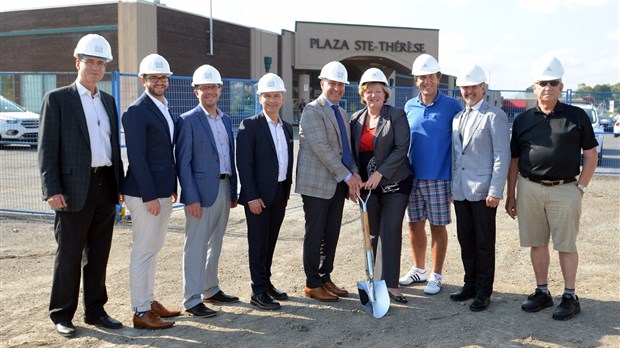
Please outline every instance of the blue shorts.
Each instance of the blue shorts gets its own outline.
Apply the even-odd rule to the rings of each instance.
[[[450,202],[451,181],[447,180],[421,180],[413,179],[413,188],[410,194],[407,212],[408,218],[408,222],[415,222],[428,220],[430,224],[438,226],[444,226],[451,223]]]

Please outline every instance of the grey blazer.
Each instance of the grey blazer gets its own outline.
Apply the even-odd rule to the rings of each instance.
[[[452,192],[454,200],[482,201],[488,196],[502,199],[511,158],[509,145],[510,139],[507,116],[501,109],[491,106],[484,100],[478,111],[473,111],[475,119],[469,132],[469,136],[465,139],[461,140],[459,125],[462,117],[466,110],[461,111],[453,120],[452,135]]]
[[[373,141],[374,149],[374,155],[376,163],[376,170],[383,175],[379,185],[384,185],[397,182],[406,178],[412,174],[411,167],[408,160],[408,152],[410,141],[410,130],[405,111],[388,105],[384,105],[380,112],[380,117],[376,127]],[[360,141],[366,118],[368,116],[367,107],[354,113],[351,118],[351,126],[353,155],[357,163],[359,163],[359,157]]]
[[[358,171],[354,161],[348,168],[341,162],[343,146],[338,125],[334,113],[322,94],[319,98],[306,105],[302,114],[299,127],[299,148],[297,160],[296,185],[295,192],[304,195],[325,199],[331,198],[334,194],[338,183],[344,180],[349,173],[357,173]],[[348,140],[350,139],[349,118],[344,109],[339,108],[346,128]],[[350,146],[350,142],[346,142],[345,146]]]
[[[89,189],[91,165],[91,158],[90,141],[86,119],[79,94],[75,82],[73,84],[50,91],[44,97],[40,116],[39,149],[38,157],[41,176],[43,199],[62,193],[66,198],[67,207],[59,210],[70,212],[76,212],[82,210]],[[112,166],[114,170],[116,182],[116,197],[120,191],[120,186],[123,180],[124,172],[120,151],[118,115],[114,98],[105,92],[100,91],[102,101],[109,119],[111,135]]]

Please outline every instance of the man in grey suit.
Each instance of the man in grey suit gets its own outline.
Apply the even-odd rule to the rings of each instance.
[[[45,95],[41,110],[39,140],[39,162],[43,197],[55,212],[54,231],[57,245],[49,312],[59,334],[69,338],[77,333],[72,321],[78,304],[81,272],[83,275],[84,318],[86,323],[113,329],[122,328],[122,323],[108,316],[104,308],[108,298],[105,284],[106,270],[112,239],[116,205],[119,201],[120,184],[123,179],[123,167],[120,151],[118,116],[114,98],[97,88],[97,83],[104,77],[106,64],[112,60],[111,47],[104,37],[94,34],[88,34],[79,41],[74,52],[76,68],[78,72],[77,81],[70,85],[50,91]]]
[[[218,71],[210,65],[203,65],[194,72],[192,84],[199,103],[197,107],[181,115],[176,125],[176,148],[177,172],[181,189],[181,203],[185,204],[186,225],[183,261],[184,300],[183,305],[185,310],[195,316],[206,317],[214,316],[216,312],[206,307],[202,301],[227,303],[239,301],[238,297],[226,295],[219,287],[218,266],[222,243],[228,220],[230,209],[237,206],[237,179],[234,155],[234,142],[231,119],[217,107],[223,82]]]
[[[345,198],[349,195],[354,195],[359,192],[361,180],[351,153],[349,121],[348,114],[337,105],[344,94],[346,84],[348,84],[346,68],[339,62],[326,63],[319,76],[322,93],[319,97],[304,108],[300,121],[299,134],[300,135],[296,181],[296,192],[301,194],[305,213],[305,230],[303,258],[306,281],[305,296],[322,301],[338,301],[339,297],[347,296],[348,292],[333,283],[330,276],[333,269],[336,248],[339,236]]]
[[[473,65],[466,68],[458,75],[457,82],[466,105],[466,110],[460,112],[453,120],[452,135],[452,195],[457,221],[457,234],[461,250],[461,257],[465,271],[464,284],[461,290],[450,295],[451,300],[460,301],[475,298],[469,308],[473,311],[483,311],[489,306],[493,287],[495,264],[496,218],[497,208],[502,197],[510,163],[509,130],[506,115],[501,109],[491,106],[483,99],[486,91],[485,74],[479,66]]]

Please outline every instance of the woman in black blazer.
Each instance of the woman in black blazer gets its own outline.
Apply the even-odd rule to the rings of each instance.
[[[406,303],[407,300],[398,289],[398,280],[400,269],[402,223],[412,185],[412,172],[407,158],[410,140],[408,122],[404,111],[385,104],[390,94],[385,76],[379,69],[371,68],[364,73],[361,79],[358,91],[365,108],[354,113],[351,119],[351,138],[354,155],[361,177],[364,182],[362,194],[363,199],[372,190],[367,206],[372,244],[376,257],[380,257],[382,262],[381,279],[385,279],[390,298],[398,303]],[[381,247],[378,256],[377,247],[379,239]]]

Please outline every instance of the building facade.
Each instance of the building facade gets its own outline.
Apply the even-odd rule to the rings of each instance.
[[[32,76],[19,82],[36,86],[28,86],[28,93],[43,93],[60,82],[50,80],[36,74],[42,72],[74,72],[73,49],[80,38],[87,33],[96,33],[105,37],[112,46],[114,59],[108,67],[124,73],[137,73],[141,59],[151,53],[159,53],[168,60],[176,76],[190,76],[197,67],[203,64],[211,64],[219,70],[223,78],[258,80],[265,72],[273,72],[282,77],[289,91],[282,113],[289,121],[296,112],[297,101],[303,98],[308,102],[320,94],[318,77],[320,70],[325,63],[336,60],[344,64],[349,73],[349,81],[355,85],[365,70],[371,67],[379,68],[384,72],[392,86],[413,86],[411,66],[418,54],[427,53],[438,58],[439,30],[310,22],[296,22],[295,32],[283,30],[280,34],[213,19],[206,16],[176,10],[154,2],[136,1],[6,12],[0,13],[0,72],[33,72]],[[441,88],[454,88],[454,78],[445,74],[441,81]]]

